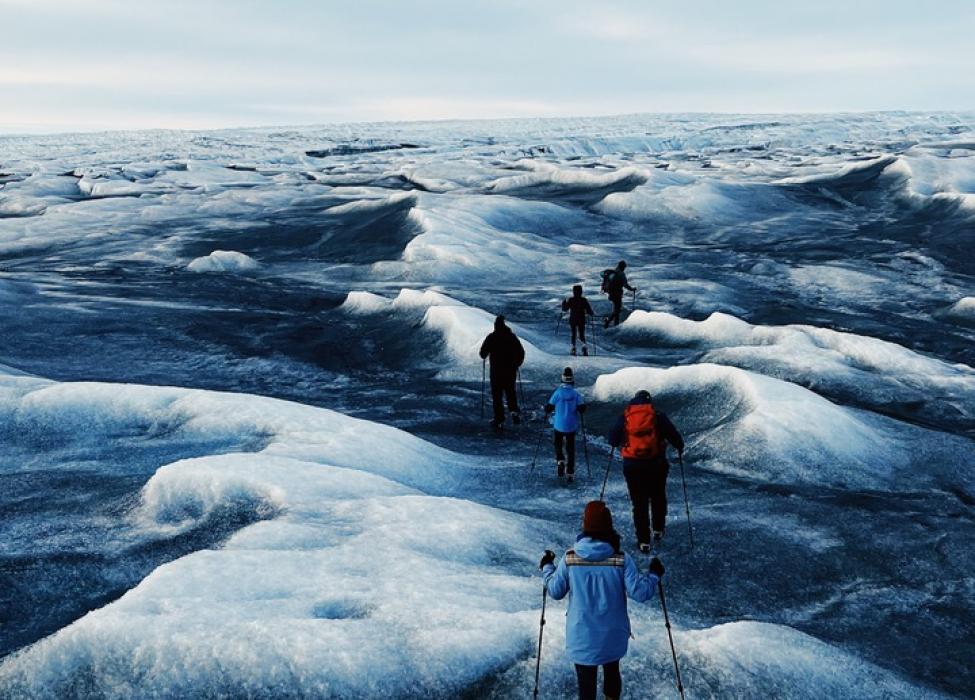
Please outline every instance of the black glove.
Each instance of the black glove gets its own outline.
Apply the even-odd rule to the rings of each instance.
[[[581,414],[585,413],[586,409],[587,408],[585,404],[580,404],[577,408],[578,412]]]
[[[651,560],[649,567],[650,572],[654,574],[660,579],[664,574],[665,570],[664,566],[659,558],[655,557]]]
[[[553,412],[554,412],[555,408],[555,406],[551,404],[546,404],[545,407],[545,414],[548,415]]]
[[[539,568],[542,569],[548,564],[553,564],[556,556],[554,552],[550,550],[545,550],[544,554],[540,561]]]

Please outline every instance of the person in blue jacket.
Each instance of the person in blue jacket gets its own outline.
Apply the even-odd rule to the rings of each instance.
[[[596,696],[598,666],[603,666],[603,690],[607,699],[619,699],[622,692],[622,681],[618,663],[627,654],[630,635],[630,625],[627,609],[627,597],[639,602],[646,602],[652,597],[664,571],[663,563],[655,557],[650,561],[650,573],[641,573],[635,561],[620,549],[620,537],[613,527],[611,512],[602,501],[591,501],[586,505],[583,517],[583,530],[572,549],[568,550],[556,567],[554,552],[546,551],[540,563],[547,592],[555,599],[561,599],[571,592],[568,605],[566,628],[566,654],[575,665],[580,700],[594,700]]]
[[[562,384],[554,391],[545,408],[547,416],[551,415],[551,421],[554,431],[554,444],[558,478],[566,475],[569,483],[573,483],[575,468],[575,437],[580,425],[580,416],[585,410],[585,403],[580,393],[574,389],[574,376],[571,367],[565,367],[561,378]]]

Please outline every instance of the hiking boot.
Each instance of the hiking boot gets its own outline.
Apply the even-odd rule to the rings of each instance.
[[[608,317],[604,320],[603,324],[605,329],[609,329],[608,328],[610,324],[610,318]]]
[[[496,431],[501,431],[503,423],[503,421],[499,421],[495,419],[490,422],[490,427]]]
[[[653,541],[658,544],[662,539],[664,534],[663,530],[653,530]]]
[[[570,467],[567,472],[567,479],[568,483],[573,483],[574,479],[574,467]]]
[[[567,483],[571,485],[574,481],[574,476],[572,473],[568,473],[567,476]]]
[[[565,461],[560,459],[557,463],[557,473],[558,477],[563,477],[565,474]]]
[[[514,425],[519,425],[521,421],[520,412],[518,411],[512,411],[510,415],[511,415],[511,420]]]
[[[588,356],[589,354],[587,346],[584,345],[582,349],[582,355],[584,356]]]
[[[575,346],[572,346],[570,350],[570,354],[571,356],[575,356],[577,355],[577,351]]]
[[[638,547],[640,552],[644,554],[650,554],[652,550],[651,549],[651,545],[648,543],[639,543]]]

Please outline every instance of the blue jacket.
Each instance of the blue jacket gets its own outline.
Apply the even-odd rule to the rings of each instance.
[[[571,592],[567,610],[566,654],[573,663],[587,665],[600,665],[619,660],[627,654],[630,626],[627,610],[627,596],[638,602],[646,602],[653,596],[659,580],[653,573],[641,573],[633,559],[622,553],[616,554],[611,544],[580,535],[574,548],[566,553],[557,566],[548,563],[543,570],[544,581],[549,594],[555,599],[561,599]]]
[[[563,384],[554,391],[549,400],[549,405],[554,406],[554,416],[552,420],[552,424],[555,430],[565,433],[574,433],[580,428],[579,407],[585,405],[581,394],[569,384]]]

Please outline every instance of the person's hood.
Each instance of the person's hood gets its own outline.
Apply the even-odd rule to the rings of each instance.
[[[570,390],[574,389],[574,383],[562,382],[559,387],[559,390],[564,390],[562,389]]]
[[[653,405],[652,399],[634,398],[629,403],[629,405]]]
[[[497,332],[501,332],[509,330],[508,326],[506,324],[504,316],[497,316],[494,322],[494,330]]]
[[[582,535],[580,535],[573,549],[578,556],[587,561],[601,561],[607,559],[615,553],[614,547],[606,542]]]

